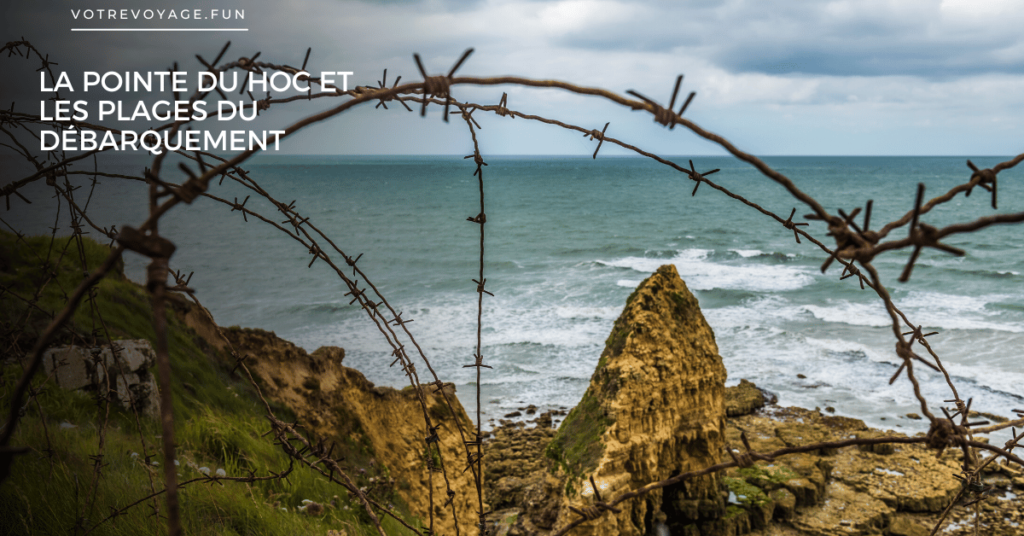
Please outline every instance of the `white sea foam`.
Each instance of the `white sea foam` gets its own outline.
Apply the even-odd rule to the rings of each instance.
[[[756,326],[771,326],[783,321],[797,320],[806,313],[803,309],[792,304],[783,297],[775,295],[768,295],[757,299],[744,302],[744,304],[703,310],[705,316],[709,323],[715,330],[740,328]]]
[[[1010,370],[1005,366],[996,366],[981,362],[976,362],[968,364],[957,363],[947,359],[943,362],[945,367],[953,376],[971,379],[994,390],[1021,395],[1020,387],[1024,382],[1024,372],[1011,365]]]
[[[854,303],[843,300],[833,304],[821,306],[817,305],[805,305],[801,307],[819,320],[831,323],[839,323],[857,326],[882,327],[891,325],[891,320],[886,312],[883,304],[874,302],[868,303]]]
[[[997,316],[1001,313],[986,310],[986,305],[1004,302],[1017,303],[1022,299],[1022,294],[990,294],[969,296],[930,292],[912,292],[899,302],[904,306],[918,308],[925,310],[942,310],[959,313],[983,313],[989,316]]]
[[[559,318],[568,319],[586,319],[609,320],[615,320],[621,312],[621,307],[616,306],[604,307],[572,306],[560,306],[553,309],[554,314]],[[639,285],[638,281],[634,286]]]
[[[1013,297],[1008,295],[966,296],[914,291],[903,298],[895,300],[896,306],[910,317],[913,321],[926,327],[947,330],[989,330],[1016,333],[1024,333],[1024,325],[1001,318],[999,312],[986,310],[987,304],[1003,301]],[[803,308],[820,320],[832,323],[839,323],[857,326],[882,327],[890,325],[891,321],[880,302],[857,303],[844,300],[832,301],[825,305],[804,305]]]
[[[817,350],[831,352],[837,355],[845,355],[856,356],[861,355],[875,362],[892,362],[896,356],[890,356],[891,352],[881,352],[874,348],[860,342],[841,339],[822,339],[807,337],[803,340],[809,345]]]
[[[765,253],[761,250],[755,249],[730,249],[729,251],[736,253],[740,256],[746,258],[759,256]]]
[[[723,307],[707,308],[703,312],[715,331],[720,350],[733,382],[744,377],[778,394],[783,405],[835,406],[841,414],[857,416],[876,426],[903,426],[902,430],[915,430],[919,423],[898,417],[917,408],[917,402],[903,378],[892,386],[887,383],[897,361],[885,308],[865,293],[864,300],[815,298],[816,287],[805,293],[776,293],[791,289],[790,282],[814,282],[813,267],[762,265],[755,258],[764,252],[735,251],[732,260],[718,261],[710,249],[689,249],[668,258],[631,257],[571,267],[567,270],[594,270],[594,276],[582,282],[567,272],[557,272],[484,299],[484,361],[495,368],[485,371],[482,378],[485,399],[501,400],[499,404],[485,404],[484,413],[497,418],[526,404],[573,406],[585,389],[612,323],[621,311],[623,288],[631,289],[662,264],[674,263],[692,290],[739,289],[764,293]],[[475,352],[476,295],[471,293],[437,293],[408,305],[405,317],[417,319],[409,326],[444,379],[472,389],[476,371],[462,368]],[[912,291],[896,297],[896,304],[916,322],[936,328],[987,330],[995,336],[1020,341],[1019,326],[1003,311],[991,309],[991,303],[1014,303],[1020,299],[1009,294],[959,296],[927,291]],[[973,354],[1003,344],[938,348],[959,387],[969,388],[977,403],[993,409],[1009,404],[1007,395],[1024,381],[1024,374],[1013,372],[1012,359],[995,362]],[[388,349],[366,318],[358,314],[331,328],[335,343],[351,351],[349,364],[365,371],[372,382],[405,385],[399,370],[386,368]],[[943,379],[937,374],[915,369],[926,397],[936,400],[948,395]],[[324,331],[317,337],[323,345]]]
[[[630,269],[634,271],[649,274],[664,264],[674,264],[683,279],[691,289],[700,290],[725,289],[773,292],[794,290],[813,284],[814,278],[808,269],[790,266],[750,264],[726,264],[707,261],[712,251],[705,249],[689,249],[678,251],[674,258],[627,257],[608,261],[596,261],[601,265]]]

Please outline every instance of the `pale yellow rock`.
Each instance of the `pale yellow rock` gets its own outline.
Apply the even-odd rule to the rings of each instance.
[[[837,481],[829,486],[827,494],[820,508],[809,509],[799,514],[792,522],[792,526],[807,536],[879,535],[889,524],[894,511],[882,502],[865,493],[859,492]]]
[[[836,457],[832,476],[883,501],[888,505],[901,511],[918,512],[941,512],[960,489],[960,482],[952,475],[960,473],[956,461],[951,457],[936,458],[934,453],[918,449],[897,448],[894,453],[885,456],[863,452],[858,456]]]
[[[923,526],[903,516],[899,516],[894,519],[887,532],[887,536],[928,536],[930,531]]]
[[[789,519],[796,513],[796,498],[792,493],[785,489],[778,489],[770,493],[770,497],[775,504],[775,508],[774,517],[778,519]]]
[[[765,405],[765,401],[764,394],[751,382],[742,378],[740,384],[732,387],[727,387],[725,391],[725,407],[727,417],[735,417],[749,414]]]
[[[563,423],[549,450],[569,476],[557,525],[561,527],[576,516],[567,507],[592,504],[596,496],[586,478],[593,476],[603,498],[681,473],[700,469],[719,462],[723,454],[724,386],[726,374],[712,331],[698,308],[697,301],[680,278],[673,265],[662,266],[632,294],[614,326],[585,396]],[[574,536],[602,535],[608,536],[649,534],[651,527],[644,526],[662,510],[673,523],[686,524],[721,517],[724,507],[717,475],[703,477],[620,504],[621,514],[605,513],[600,522],[587,523],[574,529]],[[697,512],[698,519],[682,519],[685,512]]]
[[[319,349],[311,354],[268,331],[236,328],[223,330],[240,354],[249,354],[246,365],[260,381],[265,396],[288,406],[305,426],[317,436],[340,442],[355,440],[369,444],[378,463],[388,468],[390,474],[403,481],[394,487],[414,515],[425,522],[429,517],[430,489],[433,485],[434,527],[438,534],[455,534],[454,517],[458,517],[460,534],[476,534],[477,500],[471,471],[462,472],[466,462],[466,452],[454,422],[457,418],[467,430],[474,429],[465,411],[454,394],[454,386],[448,384],[444,391],[455,410],[454,416],[444,403],[444,398],[432,388],[425,388],[423,396],[435,425],[442,423],[440,446],[451,487],[458,492],[453,501],[456,516],[452,515],[452,506],[442,507],[446,497],[445,481],[438,472],[431,479],[425,468],[425,439],[427,433],[418,394],[411,387],[403,390],[374,386],[359,371],[340,365],[345,353],[340,348],[328,347]]]

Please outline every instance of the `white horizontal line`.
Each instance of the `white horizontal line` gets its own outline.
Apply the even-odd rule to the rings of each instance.
[[[71,31],[94,32],[175,32],[198,31],[248,31],[248,28],[72,28]]]

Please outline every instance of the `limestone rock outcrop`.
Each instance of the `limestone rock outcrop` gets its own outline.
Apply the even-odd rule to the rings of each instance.
[[[744,468],[732,467],[720,473],[726,499],[726,512],[717,520],[683,529],[683,535],[836,536],[926,536],[947,504],[956,496],[961,484],[955,477],[962,459],[960,449],[946,449],[941,456],[921,444],[885,444],[861,448],[825,449],[782,456]],[[495,509],[489,534],[497,536],[523,536],[551,534],[566,482],[529,462],[551,437],[538,421],[538,430],[521,423],[508,423],[496,430],[486,449],[496,459],[514,458],[518,463],[505,465],[493,463],[487,467],[497,469],[504,476],[488,475],[487,497],[494,498]],[[906,438],[899,432],[871,430],[861,420],[793,407],[783,408],[769,402],[763,410],[725,419],[725,441],[734,446],[742,444],[741,433],[756,452],[767,453],[793,445],[868,437]],[[1004,464],[992,463],[984,474],[984,485],[992,487],[990,498],[981,506],[981,526],[991,529],[983,534],[1024,535],[1024,510],[1021,505],[1024,482],[1018,470]],[[942,533],[972,535],[976,511],[972,508],[953,508]],[[608,515],[585,524],[594,526],[595,534],[604,534]],[[666,528],[674,523],[666,516]]]
[[[865,448],[826,449],[781,457],[771,462],[759,461],[750,467],[726,469],[723,479],[732,496],[727,517],[740,520],[751,530],[769,530],[768,521],[774,520],[777,526],[787,526],[802,535],[817,536],[894,534],[918,534],[922,528],[909,515],[919,516],[926,525],[935,521],[934,515],[944,509],[960,490],[960,482],[954,477],[959,469],[958,450],[948,449],[941,457],[920,444],[886,444],[887,449]],[[861,420],[824,414],[813,410],[773,407],[766,412],[727,419],[725,435],[728,442],[737,445],[743,432],[755,451],[765,453],[789,446],[866,437],[906,437],[894,432],[869,430]],[[991,501],[1001,506],[1009,501]]]
[[[437,533],[454,534],[456,517],[462,534],[475,534],[477,504],[471,472],[464,472],[466,453],[455,423],[456,418],[467,429],[473,428],[469,418],[455,395],[454,384],[445,384],[444,392],[455,411],[449,409],[444,396],[433,388],[424,387],[423,395],[434,426],[440,424],[440,449],[452,488],[458,492],[451,505],[445,505],[446,491],[444,479],[440,473],[426,471],[429,462],[436,459],[436,453],[428,453],[424,439],[427,435],[418,394],[411,386],[401,390],[376,386],[357,370],[343,366],[344,349],[325,346],[310,353],[266,330],[227,328],[222,330],[239,354],[248,356],[245,362],[268,399],[286,405],[304,425],[317,436],[353,446],[346,462],[357,481],[374,473],[373,484],[382,495],[394,494],[409,507],[410,513],[426,523],[429,518],[430,489],[433,485],[433,526]],[[215,333],[216,326],[202,326],[208,315],[196,315],[190,320],[201,328],[197,333]],[[225,346],[220,336],[208,342]],[[362,459],[360,453],[372,453],[372,458]]]
[[[556,527],[564,525],[576,516],[568,507],[589,506],[596,498],[588,478],[593,477],[601,497],[610,497],[632,488],[718,463],[723,455],[724,393],[725,370],[713,335],[694,298],[673,265],[662,266],[629,297],[622,313],[614,325],[585,395],[563,422],[546,452],[566,474],[562,507]],[[644,495],[642,499],[620,503],[620,514],[606,512],[599,521],[588,523],[574,529],[574,534],[611,536],[650,534],[663,522],[673,534],[689,534],[719,522],[725,508],[719,476],[713,475],[694,479]]]
[[[746,415],[765,406],[765,398],[764,393],[751,382],[745,379],[741,379],[740,384],[736,386],[726,388],[725,401],[725,409],[727,417],[734,417]]]

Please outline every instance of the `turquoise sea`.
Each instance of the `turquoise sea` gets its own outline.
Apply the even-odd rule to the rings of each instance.
[[[744,377],[779,396],[779,404],[835,408],[837,414],[858,417],[875,426],[918,432],[926,425],[903,416],[920,410],[905,375],[892,386],[886,383],[898,365],[889,319],[878,297],[851,279],[839,281],[840,269],[819,272],[826,255],[768,218],[704,185],[692,198],[693,183],[667,167],[639,158],[539,157],[488,157],[484,171],[487,223],[485,278],[494,297],[485,297],[482,335],[486,368],[482,379],[484,419],[496,418],[531,403],[542,408],[573,406],[585,390],[611,326],[632,289],[661,264],[674,263],[713,327],[732,385]],[[360,266],[403,317],[443,380],[455,382],[464,404],[472,411],[475,371],[461,367],[472,361],[476,337],[478,226],[465,220],[479,212],[479,194],[472,161],[456,157],[261,156],[243,166],[266,190],[285,202],[291,201],[349,255],[362,254]],[[309,252],[276,230],[206,198],[174,210],[160,227],[179,246],[171,267],[195,274],[190,285],[221,324],[267,328],[309,350],[328,344],[346,348],[346,364],[359,369],[377,384],[403,386],[401,371],[390,367],[389,348],[365,313],[349,303],[345,287],[322,261],[308,268]],[[947,242],[968,252],[964,258],[926,249],[907,284],[895,282],[910,253],[902,250],[875,259],[899,308],[935,335],[930,338],[964,398],[974,397],[974,409],[1009,416],[1024,400],[1024,227],[1009,225],[951,238]],[[765,160],[831,209],[850,210],[873,198],[872,229],[910,210],[919,181],[930,198],[971,176],[964,157],[770,157]],[[795,206],[798,217],[810,212],[747,164],[725,157],[695,157],[697,170],[722,169],[710,178],[786,218]],[[90,201],[90,216],[101,225],[137,223],[144,218],[145,186],[102,177]],[[24,190],[33,205],[14,200],[2,219],[21,230],[39,233],[54,225],[56,202],[41,181]],[[977,189],[969,199],[962,196],[922,219],[935,226],[992,214],[989,193]],[[1017,168],[999,175],[999,212],[1024,211],[1024,172]],[[933,410],[951,395],[941,376],[916,367]],[[113,172],[139,172],[146,158],[110,157],[100,165]],[[209,192],[239,202],[249,193],[227,181]],[[269,204],[251,198],[246,206],[281,222]],[[141,281],[145,260],[127,258],[129,276]],[[25,170],[5,159],[2,184]],[[88,176],[75,176],[78,200],[88,195]],[[804,228],[829,245],[821,222]],[[1004,158],[975,157],[974,163],[988,167]],[[66,205],[57,227],[66,226]]]

